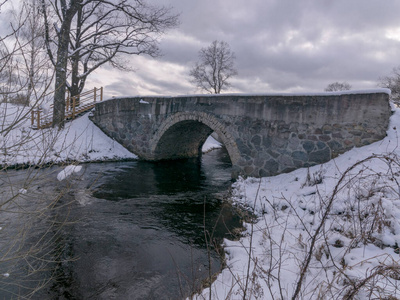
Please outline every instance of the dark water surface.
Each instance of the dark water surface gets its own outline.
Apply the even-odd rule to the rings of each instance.
[[[208,254],[204,234],[204,226],[220,243],[224,237],[231,238],[229,231],[240,226],[239,218],[233,209],[225,200],[231,181],[231,165],[227,152],[222,149],[205,154],[201,159],[156,163],[149,163],[140,161],[83,165],[80,175],[71,180],[73,188],[64,198],[64,203],[73,200],[68,210],[70,220],[75,223],[63,227],[57,241],[58,246],[62,251],[63,263],[59,263],[55,274],[59,279],[57,283],[52,283],[50,289],[39,293],[42,300],[44,296],[50,299],[182,299],[203,280],[208,276]],[[217,272],[221,266],[220,257],[212,250],[211,255],[212,272]]]

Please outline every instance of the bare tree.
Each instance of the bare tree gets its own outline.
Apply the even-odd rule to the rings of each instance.
[[[10,102],[10,99],[14,97],[21,89],[18,85],[18,78],[15,71],[17,64],[14,55],[12,55],[15,49],[16,45],[10,48],[6,46],[4,42],[0,42],[0,56],[2,57],[0,60],[0,93],[1,97],[0,102],[6,103]]]
[[[27,67],[24,76],[28,80],[27,90],[24,96],[27,100],[28,104],[34,104],[38,102],[38,99],[42,99],[42,95],[40,91],[47,88],[53,78],[53,70],[52,66],[48,60],[45,48],[44,38],[43,34],[44,30],[44,24],[43,20],[40,16],[40,4],[39,0],[24,0],[22,4],[22,9],[21,14],[25,14],[26,18],[26,22],[22,28],[19,40],[26,44],[25,46],[21,48],[23,64]]]
[[[11,78],[18,78],[18,82],[13,83],[15,89],[15,85],[20,89],[16,94],[9,97],[10,102],[19,104],[30,105],[34,105],[43,100],[42,92],[47,89],[52,80],[53,68],[49,62],[47,56],[43,37],[44,25],[40,17],[39,4],[39,0],[24,0],[20,1],[18,9],[13,9],[12,12],[13,23],[12,27],[17,27],[20,23],[20,27],[16,30],[12,39],[15,44],[14,48],[18,50],[10,58],[10,62],[15,61],[14,65],[11,63],[7,64],[9,72],[11,72]]]
[[[106,63],[120,69],[127,69],[127,63],[122,60],[123,55],[146,54],[154,57],[160,54],[158,46],[158,39],[165,31],[177,25],[177,15],[171,14],[171,7],[158,7],[147,4],[143,1],[135,0],[116,0],[112,1],[104,0],[41,0],[46,26],[45,34],[47,50],[56,71],[54,105],[53,126],[63,126],[65,106],[65,91],[67,87],[70,91],[72,96],[77,95],[83,90],[87,77],[95,70]],[[56,34],[53,38],[50,33],[50,24],[56,24]],[[52,19],[50,15],[56,16]],[[51,13],[46,11],[50,9]]]
[[[326,92],[338,91],[342,91],[349,90],[353,87],[348,83],[346,82],[333,82],[335,83],[328,84],[328,85],[325,89]]]
[[[397,100],[400,96],[400,66],[396,67],[394,67],[390,75],[382,77],[379,78],[379,82],[378,85],[384,88],[389,88],[391,91],[391,95],[393,99]]]
[[[225,88],[230,87],[229,79],[239,73],[234,66],[235,54],[230,49],[229,44],[223,41],[214,40],[209,47],[203,48],[199,51],[199,60],[191,70],[189,74],[192,78],[191,82],[200,89],[212,93],[218,94]]]
[[[18,18],[16,24],[11,25],[8,32],[4,35],[0,36],[0,95],[1,97],[0,102],[6,103],[18,93],[23,89],[24,83],[21,83],[19,76],[19,70],[17,61],[17,57],[20,51],[20,47],[16,41],[14,37],[18,34],[22,26],[23,22],[21,22]],[[0,9],[2,8],[7,1],[0,2]],[[2,15],[3,19],[5,17]]]

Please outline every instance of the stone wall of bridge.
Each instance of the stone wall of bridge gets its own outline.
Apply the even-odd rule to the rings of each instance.
[[[152,161],[168,159],[176,159],[200,155],[202,145],[208,136],[214,131],[219,135],[229,153],[234,169],[234,175],[261,176],[269,176],[299,168],[322,163],[354,147],[366,145],[379,140],[385,136],[391,112],[389,104],[389,93],[385,90],[369,92],[334,94],[299,95],[209,95],[178,97],[141,97],[114,99],[97,104],[92,119],[103,131],[143,159]]]

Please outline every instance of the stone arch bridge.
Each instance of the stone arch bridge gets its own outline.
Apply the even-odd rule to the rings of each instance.
[[[121,98],[97,103],[90,119],[107,134],[142,159],[152,161],[178,159],[199,156],[204,142],[212,132],[216,132],[228,151],[233,167],[233,176],[241,175],[258,177],[278,174],[302,167],[306,167],[325,162],[349,149],[372,143],[385,137],[391,113],[388,90],[382,89],[372,91],[341,93],[332,93],[305,95],[204,95],[169,97],[145,97]]]

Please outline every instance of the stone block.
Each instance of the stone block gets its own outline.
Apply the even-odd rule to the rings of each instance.
[[[252,174],[254,170],[255,170],[253,166],[246,166],[244,169],[245,173],[248,174]]]
[[[324,149],[312,152],[309,155],[309,161],[317,164],[326,162],[330,160],[331,158],[331,152],[329,148],[327,147]]]
[[[321,128],[317,128],[314,130],[314,134],[318,135],[323,134],[323,132]]]
[[[322,134],[324,135],[320,135],[318,138],[320,141],[327,142],[331,140],[331,136],[326,134]]]
[[[299,160],[297,161],[307,162],[308,160],[308,154],[306,152],[300,151],[294,151],[292,154],[293,161],[294,160]]]
[[[251,140],[251,143],[255,146],[260,146],[261,142],[261,138],[260,135],[254,135]]]
[[[323,149],[327,147],[327,144],[325,142],[319,141],[316,143],[317,148],[319,149]]]
[[[312,141],[305,141],[303,142],[302,143],[303,149],[308,153],[309,153],[314,150],[315,146],[315,143]]]
[[[296,138],[292,138],[288,140],[288,142],[287,149],[291,151],[299,150],[301,148],[300,141],[300,140]]]
[[[313,141],[318,141],[318,140],[317,136],[313,135],[308,135],[307,138],[308,140]]]
[[[279,169],[279,164],[276,160],[272,159],[271,159],[267,161],[266,160],[263,170],[266,170],[269,174],[270,175],[277,174],[277,173]]]
[[[333,141],[329,141],[328,144],[329,148],[333,151],[331,152],[339,152],[343,151],[344,148],[342,144],[339,142],[335,140],[331,140]]]
[[[343,137],[341,132],[335,132],[333,133],[332,134],[332,138],[337,139],[342,139]]]

